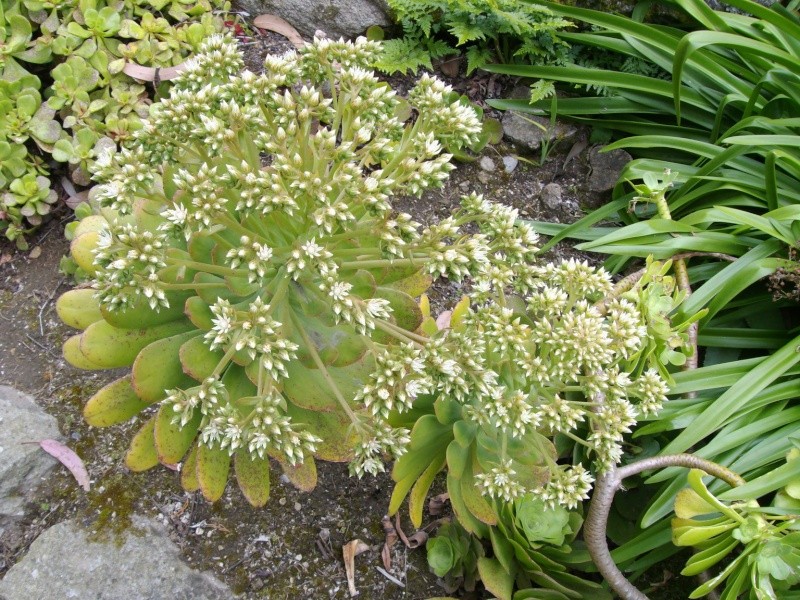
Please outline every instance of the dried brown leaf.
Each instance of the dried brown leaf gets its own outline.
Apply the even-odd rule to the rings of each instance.
[[[448,77],[453,78],[457,77],[459,73],[460,66],[462,62],[462,56],[456,56],[441,61],[439,68],[442,73]]]
[[[305,46],[305,42],[295,28],[286,21],[278,16],[267,14],[262,14],[255,18],[253,23],[256,27],[274,32],[284,36],[297,48],[299,49]]]
[[[395,529],[400,538],[404,545],[408,547],[409,544],[408,539],[403,530],[400,523],[400,516],[399,511],[396,515],[395,524]]]
[[[42,255],[42,250],[41,246],[38,246],[38,245],[33,248],[29,254],[29,259],[35,259]]]
[[[408,539],[408,548],[415,549],[425,545],[429,536],[425,531],[420,530],[412,534]]]
[[[89,190],[84,190],[68,197],[65,202],[69,208],[74,209],[82,202],[88,202]]]
[[[449,501],[449,493],[443,493],[438,495],[431,497],[428,504],[428,511],[430,516],[436,516],[442,513],[444,505]]]
[[[135,63],[127,63],[123,69],[124,73],[133,78],[142,81],[149,81],[149,82],[170,80],[175,78],[186,69],[186,61],[173,67],[159,68],[146,67]]]
[[[453,311],[448,310],[443,312],[436,318],[436,324],[439,330],[449,329]]]
[[[60,442],[50,439],[40,440],[39,444],[44,451],[51,455],[64,465],[71,473],[82,488],[88,492],[90,488],[90,482],[88,473],[83,462],[75,452]]]
[[[359,539],[355,539],[342,546],[343,556],[350,596],[355,597],[359,593],[355,586],[355,565],[354,560],[356,556],[369,549],[368,545]]]
[[[385,542],[381,552],[382,561],[387,570],[391,570],[391,548],[398,541],[398,536],[390,517],[386,514],[381,521],[385,536]]]
[[[384,567],[388,570],[390,570],[392,561],[391,552],[390,546],[386,542],[382,548],[381,552],[381,556]]]

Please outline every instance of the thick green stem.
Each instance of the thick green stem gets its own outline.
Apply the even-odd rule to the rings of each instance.
[[[292,319],[304,342],[316,366],[319,370],[341,407],[347,415],[351,422],[357,427],[360,425],[360,421],[341,393],[338,387],[325,366],[314,345],[298,320],[292,312]]]
[[[211,274],[222,276],[242,277],[247,275],[247,270],[238,270],[227,267],[178,258],[167,258],[168,263],[175,265],[184,266],[194,270]]]
[[[413,341],[423,345],[428,343],[429,339],[404,329],[384,320],[376,319],[375,322],[376,327],[399,340],[403,342]]]

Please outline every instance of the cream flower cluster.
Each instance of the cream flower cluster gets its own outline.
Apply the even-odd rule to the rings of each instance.
[[[302,361],[306,369],[344,368],[364,355],[381,369],[391,368],[379,358],[406,338],[395,317],[395,305],[377,290],[388,273],[421,271],[462,278],[483,269],[490,249],[483,235],[464,235],[457,226],[424,230],[407,215],[394,212],[388,200],[395,194],[416,194],[441,185],[452,168],[446,149],[472,145],[483,127],[473,108],[454,99],[452,89],[430,76],[423,77],[409,95],[414,117],[402,118],[397,94],[371,71],[381,46],[362,38],[354,42],[320,39],[300,50],[266,58],[262,74],[246,71],[235,41],[220,35],[208,38],[170,90],[169,96],[155,103],[143,128],[123,151],[103,154],[94,166],[100,184],[93,189],[93,199],[119,216],[102,234],[95,258],[97,296],[108,310],[125,310],[144,300],[156,312],[192,292],[205,308],[203,318],[194,317],[206,349],[219,362],[207,378],[193,388],[169,390],[168,401],[182,425],[200,417],[200,441],[234,451],[243,447],[260,456],[272,452],[295,464],[314,451],[319,439],[294,422],[283,387],[293,361]],[[406,438],[380,423],[372,425],[370,408],[326,383],[328,393],[363,439],[358,453],[372,471],[383,447],[394,446],[399,454]],[[228,393],[227,372],[244,368],[257,393],[243,398]],[[407,406],[426,389],[398,384],[396,402]],[[384,337],[381,343],[373,341],[377,329]]]

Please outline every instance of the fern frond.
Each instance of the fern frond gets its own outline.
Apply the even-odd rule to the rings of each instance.
[[[466,51],[467,65],[467,75],[469,76],[471,73],[489,63],[493,59],[493,55],[492,51],[485,47],[477,46],[472,46]]]
[[[384,41],[381,56],[375,67],[388,74],[399,73],[406,74],[410,71],[415,74],[422,67],[433,70],[430,53],[419,40],[407,37]]]
[[[552,81],[546,80],[539,80],[530,86],[530,96],[529,103],[533,104],[554,95],[556,90]]]

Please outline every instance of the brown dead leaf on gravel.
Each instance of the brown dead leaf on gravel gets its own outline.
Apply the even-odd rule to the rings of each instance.
[[[350,596],[355,598],[359,593],[355,586],[355,565],[354,560],[356,556],[369,549],[368,545],[359,539],[354,539],[346,544],[342,547],[344,563]]]
[[[268,14],[262,14],[255,18],[253,23],[256,27],[274,32],[284,36],[298,49],[305,47],[305,42],[302,38],[297,30],[285,20],[277,16]]]
[[[449,501],[449,493],[443,493],[438,495],[431,497],[428,504],[428,511],[429,515],[433,516],[437,516],[442,513],[444,505]]]
[[[429,536],[426,531],[420,530],[408,537],[407,546],[411,549],[415,549],[425,545]]]
[[[90,482],[88,473],[82,460],[74,451],[58,441],[50,439],[45,439],[38,442],[41,448],[64,465],[71,473],[84,490],[88,492],[90,488]]]
[[[398,539],[398,536],[394,526],[391,521],[391,518],[387,515],[385,515],[382,520],[382,524],[385,535],[385,542],[381,552],[382,561],[386,570],[391,570],[391,547],[395,545]]]

